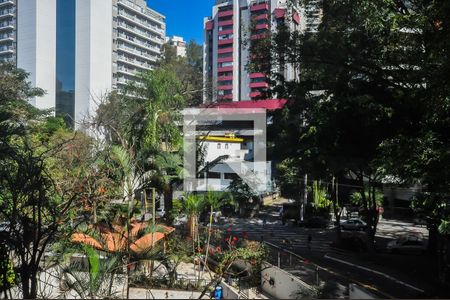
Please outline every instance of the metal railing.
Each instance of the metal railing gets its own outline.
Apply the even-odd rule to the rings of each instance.
[[[297,254],[287,249],[278,246],[269,242],[263,241],[268,250],[267,262],[292,274],[298,277],[303,281],[308,284],[312,286],[317,286],[320,282],[319,273],[320,267],[314,264],[308,260]]]

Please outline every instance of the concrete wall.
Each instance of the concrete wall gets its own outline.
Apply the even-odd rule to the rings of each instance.
[[[269,264],[265,264],[261,273],[261,287],[264,292],[275,298],[280,299],[293,299],[297,298],[297,294],[300,290],[304,290],[311,289],[311,286],[307,284],[295,276],[279,268]]]
[[[223,281],[219,284],[222,286],[223,290],[223,299],[237,299],[239,298],[239,294],[238,290],[237,290]]]

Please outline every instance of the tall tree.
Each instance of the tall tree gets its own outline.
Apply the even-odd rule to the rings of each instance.
[[[55,143],[51,142],[50,138],[53,133],[54,123],[50,126],[46,120],[47,114],[34,108],[27,102],[30,97],[43,95],[41,90],[32,88],[28,82],[26,73],[9,65],[0,67],[0,191],[0,220],[6,222],[6,228],[2,236],[2,241],[10,252],[15,269],[20,279],[19,287],[24,298],[37,298],[38,280],[40,264],[44,253],[48,247],[59,235],[64,224],[68,224],[71,209],[77,195],[77,191],[61,189],[55,182],[50,161],[64,146],[67,140],[62,139]],[[9,274],[2,274],[2,279]]]
[[[299,178],[304,172],[315,173],[316,178],[330,179],[340,174],[355,178],[359,183],[361,197],[369,227],[369,238],[373,241],[378,217],[376,206],[376,188],[387,175],[393,175],[403,182],[419,181],[434,195],[447,193],[450,181],[448,169],[441,167],[449,163],[449,122],[448,107],[449,31],[449,3],[421,0],[413,1],[375,0],[331,0],[322,2],[323,18],[318,32],[289,32],[287,26],[272,38],[271,58],[274,64],[290,63],[301,71],[298,79],[291,82],[285,82],[280,74],[272,74],[279,84],[275,88],[279,95],[290,98],[286,108],[275,116],[274,127],[281,128],[274,145],[285,160],[300,171]],[[441,197],[436,197],[434,203],[439,207]],[[305,0],[303,4],[315,3]]]
[[[160,62],[160,66],[174,71],[178,79],[181,83],[183,92],[182,93],[186,101],[186,106],[197,106],[202,103],[203,91],[203,47],[192,40],[186,44],[186,57],[181,57],[176,55],[176,51],[174,47],[168,44],[164,45],[164,54]]]
[[[139,186],[143,188],[150,187],[156,187],[158,191],[164,193],[165,210],[170,211],[172,207],[172,184],[181,178],[181,133],[178,125],[181,119],[181,110],[184,106],[183,87],[175,72],[170,67],[162,67],[153,71],[143,74],[138,82],[131,83],[119,94],[113,93],[100,105],[95,123],[98,128],[106,129],[106,135],[110,143],[120,145],[134,165],[135,177],[140,179]]]

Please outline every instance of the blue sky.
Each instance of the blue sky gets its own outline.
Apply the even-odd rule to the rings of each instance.
[[[192,39],[199,43],[203,43],[203,17],[211,15],[212,7],[214,0],[147,0],[149,7],[161,13],[166,16],[167,30],[167,35],[170,36],[175,35],[182,36],[187,41]]]

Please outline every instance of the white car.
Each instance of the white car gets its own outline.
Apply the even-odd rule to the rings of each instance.
[[[388,252],[393,253],[417,254],[423,254],[426,250],[426,242],[418,236],[405,236],[407,237],[402,237],[395,240],[389,242],[386,247]]]
[[[156,216],[161,218],[165,217],[165,210],[162,208],[157,208],[156,211]]]
[[[174,225],[177,226],[184,224],[185,224],[188,222],[188,218],[187,215],[183,214],[180,215],[175,217],[174,221],[173,222]]]
[[[367,227],[367,223],[358,218],[353,218],[345,221],[342,221],[340,224],[341,228],[345,230],[365,230]]]

